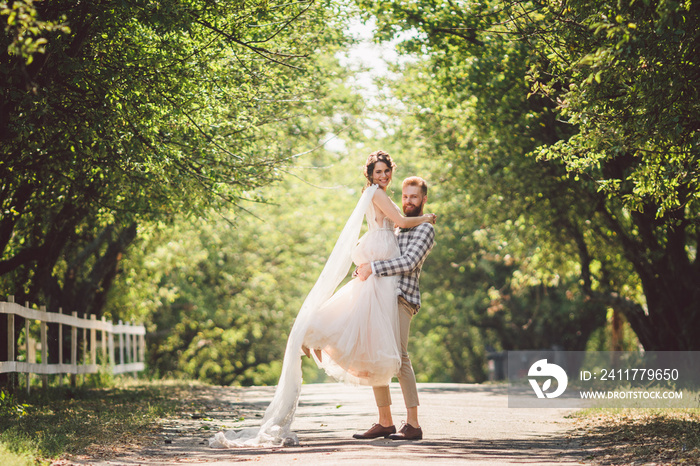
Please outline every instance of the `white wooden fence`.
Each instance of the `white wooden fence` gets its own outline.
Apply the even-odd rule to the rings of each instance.
[[[49,374],[68,374],[72,375],[97,373],[100,367],[107,367],[115,374],[141,371],[145,369],[145,326],[139,325],[123,324],[121,319],[117,325],[107,321],[104,317],[99,322],[94,314],[87,318],[79,318],[74,311],[72,315],[46,312],[44,308],[37,310],[14,303],[14,299],[11,295],[6,302],[0,302],[0,318],[7,318],[8,322],[7,343],[8,361],[0,361],[0,373],[10,373],[15,372],[27,374],[27,389],[30,389],[30,374],[40,374],[45,377]],[[58,324],[58,364],[48,364],[47,323]],[[23,341],[19,346],[15,340],[15,315],[24,318]],[[64,331],[70,331],[70,363],[64,363]],[[82,331],[82,349],[79,354],[78,331]],[[37,320],[39,324],[39,331],[30,329]],[[101,357],[102,364],[98,364],[98,346]],[[39,364],[37,360],[37,352],[41,355]]]

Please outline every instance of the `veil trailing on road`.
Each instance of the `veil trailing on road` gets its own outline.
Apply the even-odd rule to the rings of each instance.
[[[218,432],[213,438],[209,439],[210,447],[217,448],[228,448],[246,446],[265,446],[298,445],[298,439],[295,433],[290,430],[298,402],[302,383],[301,350],[307,330],[315,312],[329,299],[346,276],[352,263],[351,254],[359,238],[364,216],[378,187],[374,185],[365,190],[342,231],[319,277],[306,298],[294,322],[287,341],[281,374],[274,396],[264,415],[260,427],[248,428],[237,431]]]

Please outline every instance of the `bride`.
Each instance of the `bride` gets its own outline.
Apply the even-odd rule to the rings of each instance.
[[[335,379],[349,383],[376,386],[386,385],[397,372],[401,364],[398,324],[397,291],[398,276],[379,277],[373,274],[365,281],[355,278],[333,294],[336,289],[346,276],[352,262],[357,265],[397,257],[400,253],[393,227],[412,228],[422,223],[435,221],[435,216],[430,214],[414,217],[404,217],[397,205],[393,203],[386,193],[396,166],[388,153],[380,150],[370,154],[364,168],[367,184],[359,201],[347,222],[316,283],[306,298],[296,318],[287,342],[279,383],[259,427],[217,433],[209,442],[211,447],[224,448],[248,446],[298,445],[298,438],[290,429],[298,401],[302,383],[301,357],[303,353],[310,357],[312,348],[315,362]],[[368,232],[358,241],[363,217],[367,218]]]

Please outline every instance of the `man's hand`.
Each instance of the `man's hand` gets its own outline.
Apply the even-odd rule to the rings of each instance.
[[[361,281],[365,281],[372,273],[372,269],[370,264],[369,263],[365,263],[358,266],[355,271],[354,275],[358,277]]]

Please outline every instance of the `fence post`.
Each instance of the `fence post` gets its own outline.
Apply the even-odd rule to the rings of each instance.
[[[59,322],[58,327],[58,357],[59,367],[62,367],[64,363],[63,356],[63,324]],[[63,373],[59,370],[58,374],[59,380],[59,386],[63,387]],[[59,314],[63,314],[63,310],[62,307],[59,307]]]
[[[119,334],[119,348],[120,358],[119,362],[122,366],[125,362],[124,340],[124,333],[123,333],[120,328]],[[123,325],[122,320],[119,320],[119,325],[120,327]]]
[[[87,327],[82,327],[82,333],[83,337],[82,342],[82,354],[81,365],[86,364],[88,360],[87,356],[88,346],[88,331]],[[82,315],[82,318],[86,323],[88,319],[88,315],[85,311]],[[81,383],[85,383],[86,376],[86,372],[83,372],[81,379]]]
[[[129,351],[130,361],[128,362],[132,363],[135,362],[135,352],[134,339],[134,335],[132,332],[133,327],[133,323],[131,322],[130,321],[129,326],[130,331],[128,335],[129,341]]]
[[[8,349],[8,361],[15,361],[15,352],[14,329],[14,314],[9,313],[11,314],[7,314],[8,324],[8,330],[7,334],[8,340],[7,339]],[[8,296],[8,303],[14,303],[14,296]]]
[[[108,339],[109,359],[109,363],[111,367],[113,372],[114,372],[114,368],[116,365],[116,360],[114,340],[114,336],[113,332],[108,332],[108,336],[109,340]],[[113,325],[112,328],[113,330]]]
[[[77,376],[76,372],[77,364],[77,337],[78,329],[74,324],[71,328],[71,364],[72,368],[71,375],[71,387],[75,388],[77,383]],[[77,311],[72,311],[72,317],[77,318]]]
[[[47,329],[47,324],[44,320],[40,320],[40,329],[41,351],[41,367],[48,367],[48,352]],[[43,374],[41,378],[42,378],[42,387],[45,391],[48,387],[48,374]],[[39,311],[46,312],[46,306],[41,306]]]
[[[102,316],[101,320],[103,324],[101,335],[101,350],[102,364],[107,364],[108,359],[107,356],[107,343],[106,339],[107,335],[106,326],[106,317]]]
[[[29,325],[29,319],[25,319],[25,329],[26,351],[26,360],[28,364],[35,362],[35,349],[32,343],[32,340],[30,336]],[[30,395],[31,391],[31,374],[29,371],[26,378],[27,380],[27,394]],[[25,302],[25,307],[29,309],[29,302]]]
[[[8,361],[15,361],[16,359],[15,325],[15,315],[11,313],[7,314],[8,326],[7,345],[8,343]],[[14,373],[8,374],[9,390],[16,390],[15,383],[16,381]],[[14,296],[9,294],[7,301],[9,303],[14,303]]]
[[[141,362],[145,363],[146,345],[145,335],[139,335],[140,343],[140,358],[139,362]]]
[[[91,362],[93,365],[97,364],[97,343],[96,339],[97,331],[95,327],[96,321],[96,315],[92,314],[90,317],[92,327],[90,331],[90,340]]]
[[[137,362],[137,335],[134,333],[130,333],[129,337],[130,339],[131,361],[129,362],[133,363]],[[134,370],[133,373],[134,378],[138,378],[138,371]],[[129,326],[132,330],[134,326],[132,321]]]

